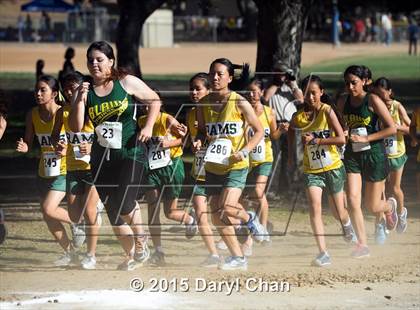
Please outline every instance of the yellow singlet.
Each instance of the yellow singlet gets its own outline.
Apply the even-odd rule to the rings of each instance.
[[[41,118],[39,112],[39,107],[33,107],[31,115],[35,133],[37,137],[39,144],[41,148],[41,155],[38,167],[38,176],[45,178],[54,177],[58,175],[66,175],[66,156],[61,156],[55,155],[54,147],[52,146],[51,139],[51,135],[54,127],[55,117],[48,122],[44,122]],[[60,140],[66,140],[66,134],[65,136],[64,126],[61,127],[60,134]],[[49,173],[46,171],[50,171],[51,175],[46,175]]]
[[[337,147],[334,145],[305,145],[304,151],[303,164],[305,173],[311,173],[315,174],[339,168],[343,165]],[[317,138],[327,138],[334,134],[329,127],[327,116],[331,109],[330,105],[322,104],[321,108],[316,116],[315,120],[309,120],[306,115],[303,109],[299,110],[294,118],[295,126],[302,130],[302,134],[310,132]]]

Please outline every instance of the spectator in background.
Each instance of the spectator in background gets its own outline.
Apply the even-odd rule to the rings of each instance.
[[[370,19],[371,19],[372,28],[371,29],[371,41],[374,42],[379,43],[379,38],[380,28],[378,24],[378,19],[376,15],[377,14],[373,14]]]
[[[303,102],[303,94],[296,81],[293,71],[284,63],[278,62],[273,69],[273,80],[271,85],[264,91],[264,101],[269,103],[269,105],[275,113],[277,125],[287,130],[290,121],[293,115],[297,110],[295,105]],[[273,140],[272,143],[274,159],[273,174],[273,179],[272,183],[274,187],[273,191],[276,192],[281,189],[287,188],[290,183],[288,174],[287,173],[287,158],[288,148],[287,135],[282,135],[279,140]]]
[[[21,16],[23,15],[19,15],[17,22],[18,36],[19,42],[23,42],[23,34],[25,27],[25,22],[23,17]]]
[[[44,60],[42,59],[38,59],[36,63],[36,80],[38,80],[40,76],[44,75],[43,71],[45,64]]]
[[[384,35],[384,44],[388,46],[391,44],[392,40],[392,18],[391,14],[384,13],[381,17],[381,23]]]
[[[408,29],[408,33],[409,49],[408,54],[411,55],[413,51],[413,55],[417,55],[417,42],[419,35],[419,31],[420,33],[419,27],[416,22],[414,18],[411,18],[409,24]]]
[[[365,24],[362,18],[360,17],[358,17],[355,21],[355,26],[354,24],[355,32],[355,40],[356,42],[360,42],[363,40],[365,33]]]
[[[26,30],[31,32],[32,30],[32,20],[30,15],[28,13],[26,17],[25,28]]]
[[[364,41],[367,42],[371,42],[372,40],[371,33],[372,35],[372,24],[371,19],[370,17],[366,17],[365,20],[365,30]]]
[[[41,17],[40,20],[40,30],[46,31],[50,31],[51,29],[51,20],[49,16],[46,11],[42,11]]]
[[[64,57],[65,59],[63,66],[63,69],[59,71],[59,75],[58,73],[60,83],[62,83],[63,77],[70,73],[75,72],[75,69],[71,59],[73,59],[75,55],[75,51],[74,48],[70,47],[69,46],[66,50]]]

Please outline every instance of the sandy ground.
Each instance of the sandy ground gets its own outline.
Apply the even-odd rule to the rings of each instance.
[[[214,58],[225,57],[236,63],[250,62],[251,68],[255,68],[257,43],[222,43],[218,44],[202,43],[182,43],[173,48],[154,48],[140,49],[140,57],[142,68],[144,74],[185,74],[208,70],[208,66]],[[62,67],[66,45],[60,44],[1,43],[0,48],[0,72],[35,72],[35,62],[41,58],[45,60],[46,64],[44,71],[56,74]],[[400,53],[406,53],[406,44],[394,44],[389,47],[385,47],[381,45],[364,43],[358,44],[344,44],[339,48],[333,48],[331,44],[306,42],[303,46],[302,65],[310,65],[333,59],[347,57],[365,55],[384,55]],[[86,60],[85,56],[87,45],[75,45],[76,56],[74,60],[75,68],[86,73]]]

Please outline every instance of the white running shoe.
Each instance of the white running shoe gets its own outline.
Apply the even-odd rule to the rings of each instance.
[[[219,266],[222,262],[221,257],[217,255],[209,254],[206,258],[200,265],[202,267],[211,268],[215,268]]]
[[[219,264],[219,269],[224,270],[247,270],[247,261],[246,257],[232,256],[230,256],[226,258],[224,263],[220,265]]]
[[[86,270],[92,270],[96,269],[96,257],[92,255],[88,254],[87,253],[83,259],[82,258],[81,264],[82,268]]]
[[[257,215],[252,211],[248,211],[247,213],[249,214],[250,218],[248,222],[246,224],[254,239],[258,242],[262,242],[268,234],[264,226],[260,223],[258,215]]]
[[[222,250],[227,250],[228,248],[224,241],[222,240],[224,239],[220,239],[217,243],[216,241],[216,245],[217,249]]]
[[[117,270],[127,271],[131,271],[136,269],[138,266],[135,260],[129,257],[127,257],[122,263],[117,266]]]
[[[150,256],[150,250],[148,247],[147,241],[147,237],[142,238],[140,237],[136,237],[135,240],[135,246],[134,259],[137,263],[142,264],[149,260]]]
[[[59,267],[63,267],[68,266],[71,264],[77,264],[78,262],[78,254],[73,250],[69,250],[71,251],[67,251],[57,259],[54,263],[55,266]]]

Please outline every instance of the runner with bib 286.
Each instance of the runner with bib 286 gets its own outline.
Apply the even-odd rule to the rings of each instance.
[[[247,212],[237,203],[245,186],[249,163],[248,155],[263,137],[263,128],[251,105],[243,97],[229,89],[229,85],[232,81],[234,76],[234,65],[227,59],[221,58],[213,61],[210,65],[209,76],[211,87],[211,93],[202,99],[197,107],[197,113],[199,136],[194,145],[195,150],[199,150],[204,141],[208,139],[209,143],[205,156],[206,184],[206,193],[213,198],[210,203],[213,211],[218,213],[213,219],[219,232],[229,249],[231,254],[219,267],[224,270],[247,269],[247,263],[235,234],[235,230],[228,217],[237,219],[246,225],[258,241],[262,241],[266,232],[254,212]],[[245,122],[254,130],[254,136],[247,142],[245,138]]]

